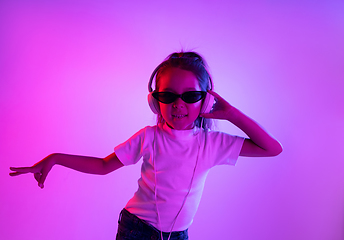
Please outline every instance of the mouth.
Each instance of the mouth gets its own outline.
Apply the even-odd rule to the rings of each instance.
[[[172,114],[172,117],[175,118],[180,119],[185,117],[188,115],[180,114]]]

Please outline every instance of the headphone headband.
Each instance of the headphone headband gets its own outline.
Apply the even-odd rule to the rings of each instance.
[[[148,90],[149,92],[153,92],[152,84],[154,79],[154,76],[155,78],[157,73],[164,65],[168,65],[167,64],[170,59],[174,59],[176,58],[170,58],[167,60],[166,60],[157,66],[152,73],[150,77],[150,79],[148,85]],[[202,65],[208,76],[208,79],[210,84],[208,85],[209,89],[207,90],[213,90],[213,82],[211,77],[208,71],[206,66],[204,65],[203,61],[201,61]],[[186,58],[184,57],[180,57],[184,59]]]

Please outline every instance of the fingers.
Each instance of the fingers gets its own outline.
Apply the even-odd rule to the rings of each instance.
[[[42,173],[38,172],[39,173],[34,173],[34,177],[38,183],[39,183],[41,179]]]
[[[8,174],[11,176],[17,176],[20,175],[25,173],[16,172],[12,172]]]
[[[223,99],[220,95],[215,92],[211,90],[209,90],[207,91],[217,99]]]
[[[43,174],[41,173],[34,173],[34,177],[38,183],[38,186],[43,189],[44,187],[44,182],[45,178],[43,178]]]
[[[42,171],[42,173],[39,173],[38,178],[35,177],[38,183],[38,186],[43,189],[44,187],[44,183],[50,169],[47,169],[43,168]]]
[[[215,92],[211,90],[208,90],[209,93],[215,97],[216,101],[215,100],[214,110],[218,110],[219,109],[224,110],[232,107],[233,106],[218,94]]]
[[[38,185],[40,188],[44,188],[44,182],[46,178],[48,171],[44,171],[44,169],[42,169],[42,171],[34,166],[35,167],[10,167],[10,170],[15,172],[12,172],[8,174],[11,176],[17,176],[23,174],[29,173],[33,173],[34,175],[34,177],[38,183]]]
[[[15,172],[11,172],[10,175],[11,176],[15,176],[23,174],[30,173],[32,172],[32,167],[10,167],[10,170]]]
[[[227,101],[218,94],[215,92],[211,90],[208,90],[209,94],[213,95],[216,100],[212,110],[210,113],[206,113],[200,114],[200,117],[208,118],[213,119],[223,119],[223,120],[227,119],[230,114],[232,107]]]

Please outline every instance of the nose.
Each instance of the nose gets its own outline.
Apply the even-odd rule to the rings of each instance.
[[[173,103],[173,108],[184,108],[184,102],[181,98],[177,98]]]

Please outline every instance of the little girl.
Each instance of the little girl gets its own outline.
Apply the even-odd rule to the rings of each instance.
[[[188,229],[192,222],[200,201],[206,177],[209,171],[213,166],[222,164],[235,165],[238,156],[260,157],[275,156],[281,153],[282,148],[279,142],[270,135],[254,121],[234,107],[212,90],[213,84],[204,59],[198,54],[194,52],[180,52],[169,55],[153,72],[150,79],[148,100],[152,111],[158,115],[158,122],[156,126],[143,128],[125,142],[116,147],[113,153],[104,158],[89,157],[63,154],[52,154],[42,160],[31,167],[11,168],[11,176],[29,173],[33,173],[39,187],[43,188],[45,179],[53,166],[57,164],[86,173],[99,174],[107,174],[123,166],[137,163],[143,157],[141,176],[138,182],[138,190],[120,213],[117,236],[116,240],[129,239],[133,240],[160,239],[169,239],[173,240],[188,239]],[[212,119],[224,119],[235,125],[246,133],[249,138],[244,138],[210,130]],[[152,85],[155,79],[155,87],[153,91]]]

